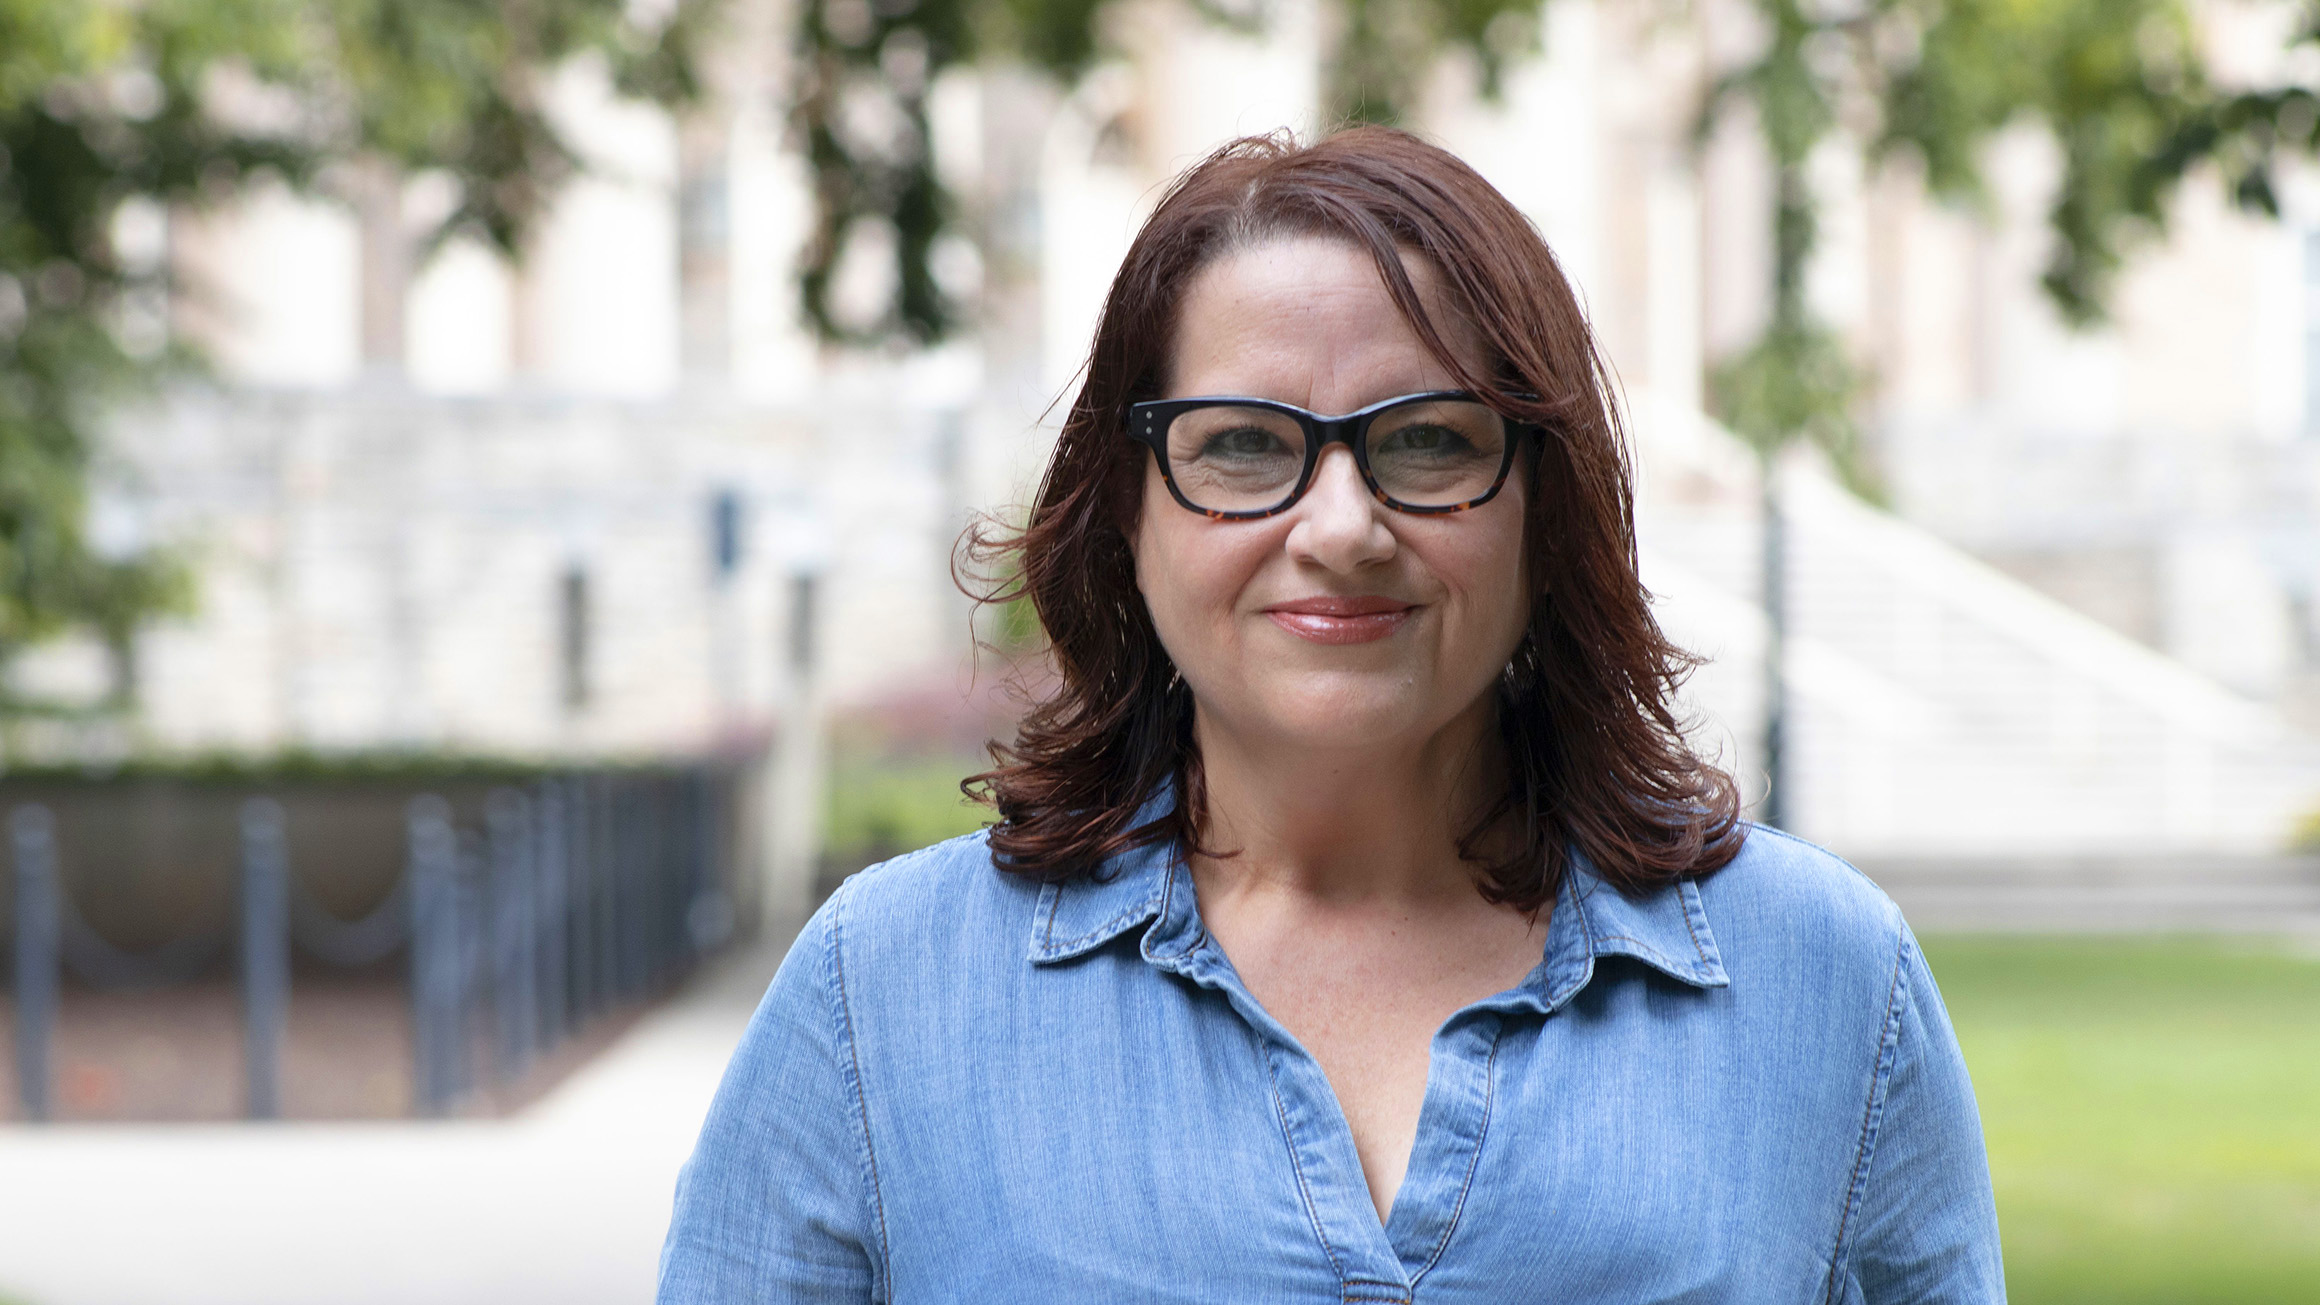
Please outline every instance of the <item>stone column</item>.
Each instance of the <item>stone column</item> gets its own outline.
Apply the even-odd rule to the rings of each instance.
[[[365,159],[354,168],[351,188],[360,238],[360,339],[363,370],[368,375],[402,378],[406,351],[406,300],[412,273],[413,247],[404,212],[404,189],[401,171],[384,159]]]
[[[679,124],[678,220],[681,371],[687,384],[724,385],[731,376],[731,328],[729,187],[730,179],[730,112],[722,97],[712,94],[711,101]]]

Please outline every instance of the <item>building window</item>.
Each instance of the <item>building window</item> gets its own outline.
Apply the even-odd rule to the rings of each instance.
[[[720,585],[730,579],[739,567],[743,548],[743,519],[741,498],[738,492],[728,489],[717,492],[711,502],[711,545],[713,574]]]
[[[579,564],[567,565],[560,578],[558,589],[558,654],[561,703],[568,712],[577,712],[586,708],[591,699],[590,666],[590,588],[588,574]]]

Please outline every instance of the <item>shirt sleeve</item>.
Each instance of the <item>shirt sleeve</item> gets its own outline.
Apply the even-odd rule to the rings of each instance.
[[[1935,983],[1914,939],[1904,927],[1900,941],[1891,1023],[1892,1064],[1856,1214],[1857,1223],[1848,1265],[1857,1300],[1873,1305],[1931,1302],[1981,1305],[2006,1299],[2000,1243],[1983,1133],[1966,1065]]]
[[[738,1305],[742,1302],[868,1302],[882,1297],[877,1269],[882,1241],[847,1010],[842,996],[838,923],[845,895],[843,888],[810,920],[793,945],[745,1032],[716,1093],[694,1152],[679,1176],[673,1216],[661,1256],[657,1299],[660,1305]]]

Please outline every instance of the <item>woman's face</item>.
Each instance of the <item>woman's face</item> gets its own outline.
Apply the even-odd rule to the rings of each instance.
[[[1219,522],[1185,509],[1171,498],[1155,460],[1147,458],[1141,511],[1133,536],[1137,581],[1161,641],[1194,694],[1206,729],[1222,727],[1251,744],[1342,750],[1425,744],[1465,713],[1489,711],[1487,695],[1520,640],[1529,613],[1523,548],[1525,489],[1519,474],[1481,508],[1433,517],[1397,512],[1372,498],[1345,444],[1325,449],[1307,494],[1285,513],[1264,519]],[[1401,394],[1458,387],[1397,311],[1367,251],[1324,238],[1287,238],[1226,254],[1201,270],[1182,301],[1166,396],[1257,396],[1336,416]],[[1434,322],[1480,371],[1483,347],[1472,328],[1448,308],[1432,268],[1414,257],[1404,260]]]

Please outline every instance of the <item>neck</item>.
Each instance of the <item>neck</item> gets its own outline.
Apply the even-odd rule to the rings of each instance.
[[[1432,736],[1357,749],[1311,746],[1275,739],[1254,739],[1195,709],[1194,733],[1201,755],[1205,797],[1202,843],[1210,850],[1233,855],[1201,859],[1206,878],[1237,890],[1288,890],[1342,902],[1439,899],[1473,894],[1472,868],[1458,855],[1457,839],[1503,790],[1506,766],[1495,728],[1496,701],[1488,695]]]

